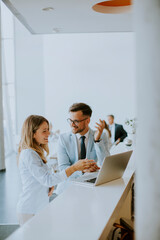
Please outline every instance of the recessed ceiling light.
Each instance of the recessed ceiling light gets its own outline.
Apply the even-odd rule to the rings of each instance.
[[[42,9],[44,11],[50,11],[55,9],[52,7],[47,7]]]

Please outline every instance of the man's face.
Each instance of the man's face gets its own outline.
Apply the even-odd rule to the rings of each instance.
[[[108,121],[109,125],[112,125],[114,123],[114,119],[110,116],[108,116]]]
[[[78,111],[76,112],[70,112],[70,125],[73,133],[75,134],[77,133],[84,134],[88,131],[89,127],[90,117],[88,116],[83,115],[82,111]]]

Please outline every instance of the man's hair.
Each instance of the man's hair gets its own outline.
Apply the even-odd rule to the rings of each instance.
[[[75,103],[69,108],[69,112],[73,112],[82,111],[83,115],[85,115],[91,117],[92,113],[92,110],[90,106],[84,103]]]
[[[108,115],[108,117],[112,117],[114,120],[114,115]]]

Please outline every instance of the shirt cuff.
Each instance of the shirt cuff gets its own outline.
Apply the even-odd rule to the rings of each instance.
[[[63,169],[60,173],[62,178],[62,180],[67,180],[68,178],[66,174],[65,168],[64,171]]]

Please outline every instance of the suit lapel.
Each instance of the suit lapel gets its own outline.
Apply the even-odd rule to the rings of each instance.
[[[75,134],[71,133],[72,149],[70,149],[74,151],[74,154],[75,162],[79,161],[78,160],[78,150],[77,139]]]
[[[117,129],[118,125],[116,123],[115,125],[115,142],[117,139]]]
[[[90,128],[89,132],[88,143],[87,145],[86,158],[89,158],[90,154],[91,151],[94,145],[94,133]]]

